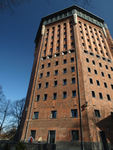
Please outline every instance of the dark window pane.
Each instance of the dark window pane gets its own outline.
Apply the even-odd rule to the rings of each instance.
[[[56,100],[57,98],[57,93],[53,93],[53,99]]]
[[[35,100],[39,101],[40,99],[40,95],[37,95],[37,99]]]
[[[40,112],[34,112],[34,117],[32,118],[37,119],[38,119],[39,113]]]
[[[67,74],[67,69],[65,67],[63,70],[64,75],[66,72]]]
[[[47,94],[44,94],[44,99],[42,100],[47,100]]]
[[[73,91],[72,92],[72,97],[76,97],[76,90],[75,90]]]
[[[110,96],[111,95],[107,94],[107,99],[110,100],[111,100]]]
[[[77,118],[78,117],[78,113],[77,109],[72,109],[71,112],[71,117],[73,118]]]
[[[64,99],[67,98],[67,92],[65,90],[63,93],[63,97]]]
[[[36,130],[31,130],[31,135],[33,138],[34,140],[36,135]]]
[[[100,117],[100,113],[99,110],[94,110],[95,114],[95,116],[99,118]]]
[[[96,92],[92,91],[92,97],[95,97],[95,93]]]
[[[63,85],[66,85],[67,83],[67,79],[64,79],[63,81]]]
[[[72,141],[78,141],[79,139],[79,130],[72,130]]]
[[[102,93],[99,93],[100,100],[101,99],[103,99],[103,97]]]
[[[51,118],[56,118],[57,116],[57,111],[51,111]]]
[[[75,72],[75,67],[71,67],[71,72]]]
[[[76,80],[75,82],[75,78],[72,78],[72,84],[75,84]]]
[[[56,88],[57,84],[57,81],[54,81],[54,85]]]
[[[45,88],[48,88],[49,84],[47,81],[45,84]]]

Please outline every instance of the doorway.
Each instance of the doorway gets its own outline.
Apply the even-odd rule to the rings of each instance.
[[[56,131],[54,130],[50,130],[48,134],[48,143],[53,144],[55,144],[55,139]]]
[[[109,150],[108,144],[106,138],[104,131],[100,131],[100,135],[103,147],[103,150]]]

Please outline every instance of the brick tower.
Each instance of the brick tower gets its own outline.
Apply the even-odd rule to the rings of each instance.
[[[33,67],[24,110],[21,125],[21,129],[22,133],[21,138],[22,141],[28,141],[29,136],[32,135],[35,142],[42,141],[40,142],[56,143],[57,147],[57,150],[73,150],[75,147],[81,150],[108,150],[113,141],[113,113],[113,57],[112,59],[113,51],[113,42],[106,24],[105,25],[104,20],[85,10],[76,6],[73,6],[42,18],[36,37],[35,42],[36,46],[35,51]]]

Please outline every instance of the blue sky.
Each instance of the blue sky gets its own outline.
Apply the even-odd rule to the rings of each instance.
[[[49,14],[65,8],[75,4],[74,0],[25,0],[25,2],[14,8],[12,12],[8,10],[3,12],[0,11],[0,85],[2,85],[5,96],[6,95],[7,99],[9,99],[13,101],[19,99],[20,99],[26,96],[31,73],[34,55],[34,48],[35,46],[34,41],[38,28],[41,18]],[[86,8],[87,10],[103,18],[107,24],[109,28],[110,32],[113,38],[113,35],[113,0],[109,0],[109,2],[105,0],[90,0],[92,1],[89,7],[87,5]],[[81,6],[82,8],[82,5],[78,5]]]

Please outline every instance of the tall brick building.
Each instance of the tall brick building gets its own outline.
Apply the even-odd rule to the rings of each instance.
[[[34,136],[34,141],[36,142],[41,140],[41,142],[56,143],[58,149],[66,150],[78,148],[78,149],[95,150],[108,150],[110,145],[108,145],[113,143],[113,55],[113,42],[106,24],[105,24],[104,20],[85,10],[76,6],[73,6],[42,18],[36,37],[35,42],[36,45],[34,57],[34,62],[29,86],[26,101],[25,107],[21,124],[22,133],[21,138],[22,141],[27,141],[30,135]]]

